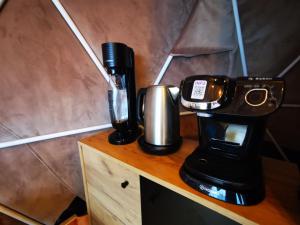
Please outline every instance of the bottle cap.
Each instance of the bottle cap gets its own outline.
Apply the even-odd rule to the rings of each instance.
[[[115,67],[128,68],[132,68],[133,66],[133,50],[124,44],[123,43],[113,42],[102,43],[102,49],[103,61],[104,67],[109,68]]]

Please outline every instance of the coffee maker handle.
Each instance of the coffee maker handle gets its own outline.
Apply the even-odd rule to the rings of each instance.
[[[143,125],[144,123],[144,117],[143,113],[144,114],[143,110],[144,98],[146,94],[147,89],[146,88],[142,88],[140,89],[139,90],[137,96],[137,119],[139,124]]]

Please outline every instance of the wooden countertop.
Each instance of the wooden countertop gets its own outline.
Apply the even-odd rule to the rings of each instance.
[[[243,224],[293,224],[300,224],[300,179],[298,170],[296,165],[277,160],[265,158],[263,160],[266,188],[266,198],[260,204],[253,206],[239,206],[217,200],[203,194],[193,189],[182,181],[179,175],[179,170],[185,159],[196,147],[198,143],[194,140],[184,139],[181,147],[178,152],[167,156],[155,156],[144,153],[140,148],[137,142],[122,146],[112,145],[108,142],[107,137],[111,130],[109,130],[81,140],[79,144],[97,151],[101,154],[104,154],[141,175],[178,193],[231,219]]]

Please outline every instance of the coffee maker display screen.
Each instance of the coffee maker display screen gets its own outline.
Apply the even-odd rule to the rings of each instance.
[[[235,144],[240,146],[244,144],[243,143],[245,139],[247,131],[247,125],[234,124],[230,123],[218,122],[210,122],[206,128],[207,131],[210,139],[216,141],[227,142]]]

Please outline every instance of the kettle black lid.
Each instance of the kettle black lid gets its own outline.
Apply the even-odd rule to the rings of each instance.
[[[113,42],[102,43],[102,49],[103,61],[104,67],[109,68],[115,67],[128,68],[132,68],[133,66],[133,57],[134,53],[132,49],[123,43]]]

